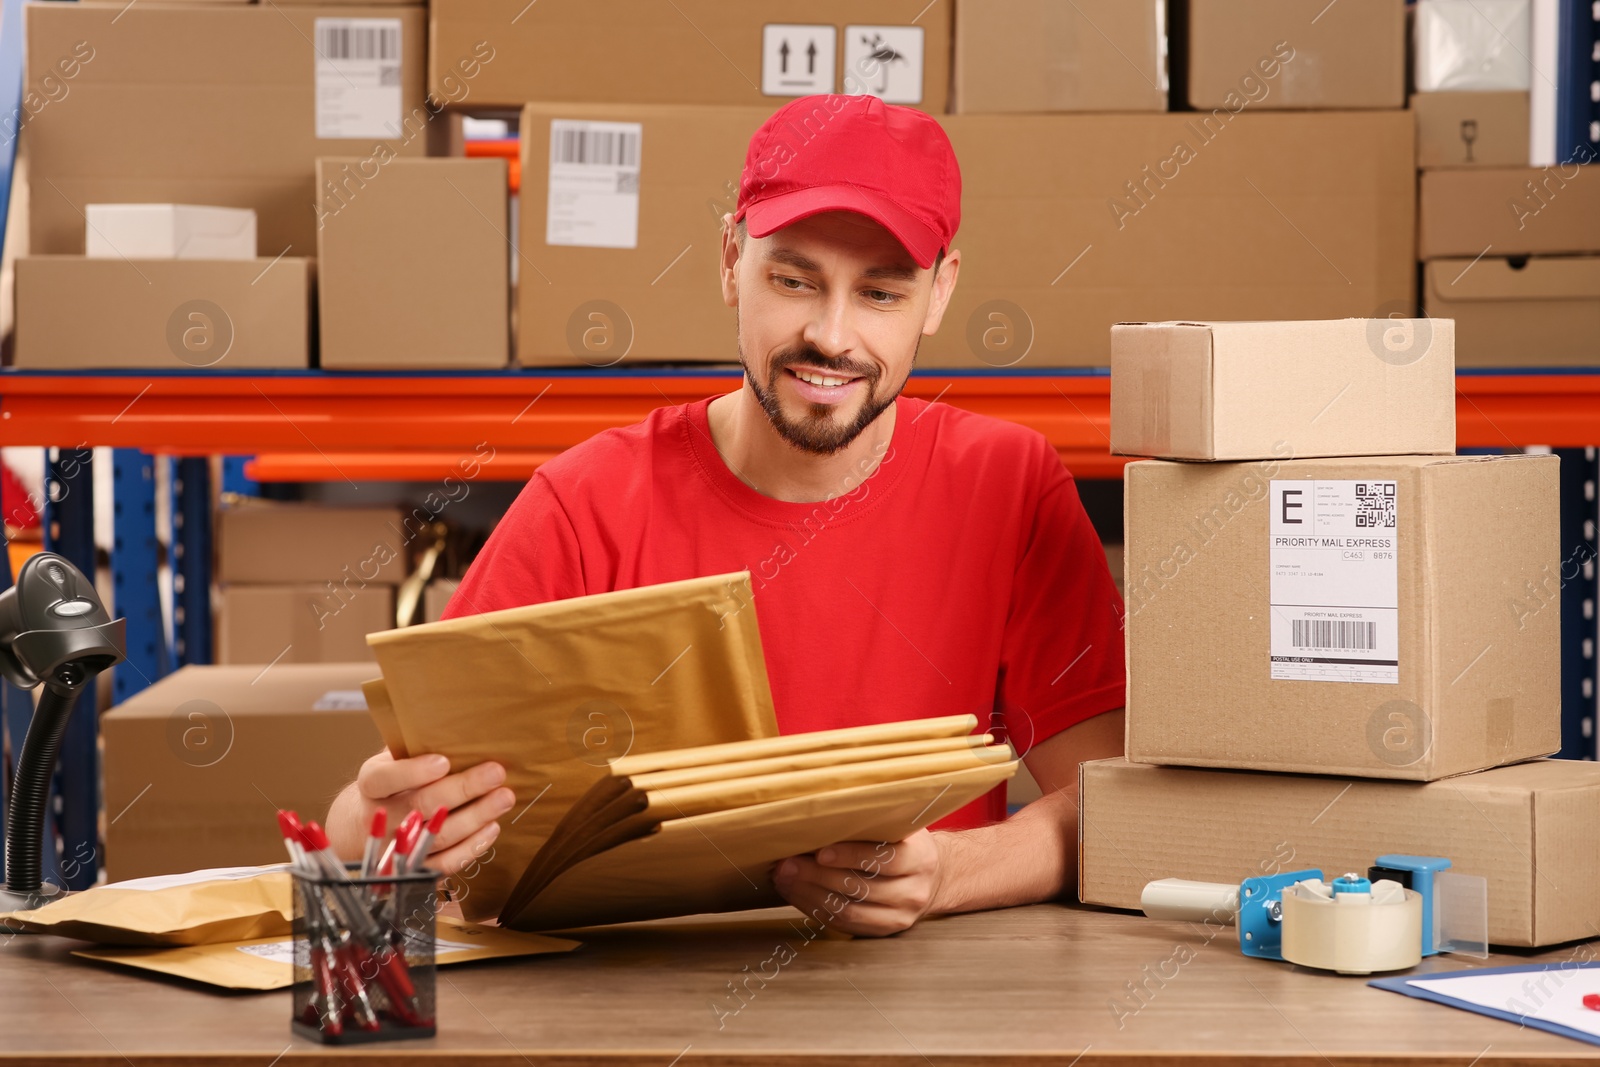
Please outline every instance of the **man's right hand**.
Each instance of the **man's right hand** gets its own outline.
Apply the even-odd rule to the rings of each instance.
[[[514,791],[503,786],[505,771],[501,765],[487,761],[452,775],[447,758],[433,753],[396,760],[387,748],[363,763],[353,788],[358,805],[359,834],[366,834],[376,810],[386,809],[391,833],[409,811],[416,810],[428,817],[442,805],[450,811],[428,854],[428,866],[445,874],[454,874],[487,850],[501,830],[497,820],[515,805]]]

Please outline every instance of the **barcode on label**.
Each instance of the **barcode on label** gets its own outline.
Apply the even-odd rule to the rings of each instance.
[[[351,21],[319,20],[316,29],[316,47],[323,57],[330,60],[399,60],[401,46],[401,30],[394,26],[360,26]]]
[[[1385,528],[1392,529],[1396,527],[1396,482],[1356,482],[1355,490],[1357,508],[1356,517],[1356,527],[1376,529]]]
[[[1292,620],[1292,645],[1301,648],[1372,650],[1376,648],[1376,623],[1369,621],[1331,620]]]
[[[641,134],[635,131],[565,127],[555,130],[552,140],[552,163],[631,167],[639,166]]]

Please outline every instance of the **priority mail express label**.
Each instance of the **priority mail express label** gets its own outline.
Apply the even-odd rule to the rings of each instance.
[[[1381,480],[1272,480],[1270,484],[1270,650],[1272,679],[1398,684],[1398,595],[1396,482]]]

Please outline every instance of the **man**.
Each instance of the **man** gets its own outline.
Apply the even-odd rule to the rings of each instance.
[[[466,576],[447,617],[748,568],[781,733],[967,712],[1007,734],[1045,794],[1006,821],[1003,788],[899,843],[845,842],[777,864],[773,882],[784,898],[809,914],[836,913],[831,925],[856,934],[892,934],[927,916],[1053,899],[1075,881],[1077,764],[1122,752],[1122,611],[1097,537],[1055,452],[1038,433],[943,405],[900,397],[922,336],[937,331],[957,281],[960,174],[943,129],[928,115],[862,95],[802,98],[779,110],[751,139],[735,212],[723,219],[721,283],[725,302],[735,309],[742,388],[707,401],[655,410],[642,424],[603,433],[544,465],[527,484]],[[361,826],[375,808],[453,808],[430,863],[454,871],[488,847],[515,801],[494,763],[449,775],[442,756],[392,760],[385,751],[367,762],[328,818],[342,853],[359,855]]]

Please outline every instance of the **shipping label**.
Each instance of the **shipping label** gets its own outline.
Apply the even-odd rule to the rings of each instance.
[[[552,245],[633,249],[638,243],[642,125],[638,123],[562,120],[551,121],[546,243]]]
[[[320,139],[395,138],[402,135],[402,22],[395,18],[316,18],[314,28],[316,108],[316,136]]]
[[[1395,482],[1383,480],[1272,480],[1270,494],[1270,658],[1272,679],[1398,684],[1398,556]]]

